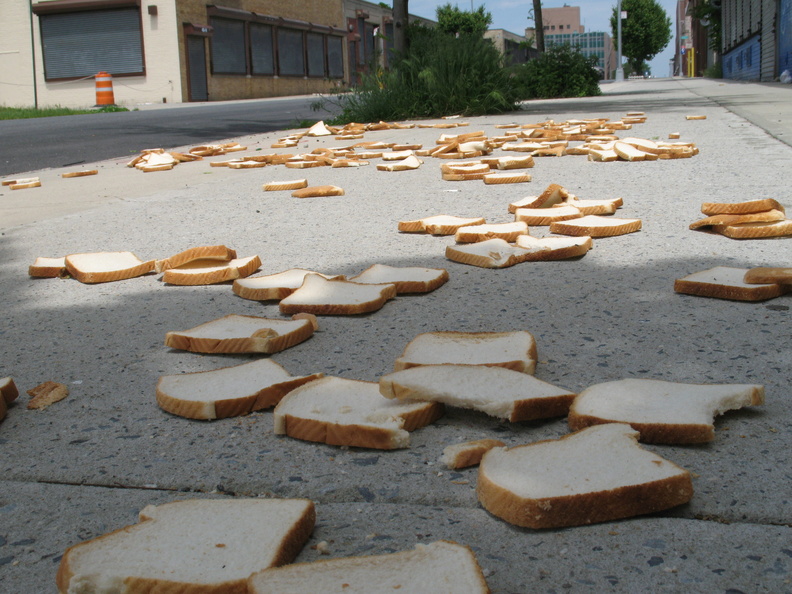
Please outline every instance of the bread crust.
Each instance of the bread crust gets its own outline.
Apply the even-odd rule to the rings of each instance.
[[[37,278],[46,278],[67,277],[68,273],[65,266],[65,258],[55,258],[37,257],[33,264],[29,266],[28,272],[29,276]]]
[[[752,287],[743,287],[724,284],[704,283],[693,280],[675,279],[674,286],[674,291],[678,293],[699,296],[751,302],[767,300],[777,297],[788,291],[780,284],[765,284]]]
[[[753,213],[770,210],[784,210],[783,206],[777,201],[769,198],[733,203],[703,203],[701,207],[701,212],[708,216],[723,214],[742,214]]]
[[[754,267],[746,272],[744,278],[744,282],[754,284],[769,284],[773,283],[782,284],[792,284],[792,267]]]
[[[194,286],[220,283],[247,277],[258,269],[262,263],[258,255],[247,258],[232,260],[225,262],[217,262],[212,259],[206,261],[206,271],[198,274],[195,269],[169,268],[164,271],[163,281],[169,284],[185,286]],[[192,264],[201,264],[201,260],[194,260]]]
[[[593,239],[589,236],[584,236],[587,240],[579,244],[555,249],[532,252],[528,253],[523,260],[527,262],[540,261],[553,261],[573,258],[585,255],[593,246]],[[519,240],[517,245],[520,245]]]
[[[370,285],[344,280],[327,280],[328,283],[343,283],[349,286],[364,287],[368,292],[373,287],[379,287],[379,294],[364,302],[352,303],[303,303],[299,301],[300,289],[291,294],[288,299],[281,300],[279,307],[280,311],[285,314],[310,313],[316,315],[353,315],[367,313],[381,309],[387,301],[396,297],[397,292],[395,284]]]
[[[639,219],[618,219],[612,218],[613,221],[618,220],[623,223],[612,226],[600,226],[593,224],[586,224],[586,220],[582,220],[582,224],[578,223],[574,220],[570,221],[561,221],[550,223],[550,232],[564,235],[579,236],[589,236],[593,238],[611,237],[636,232],[640,230],[643,222]],[[594,217],[598,215],[587,215],[590,217]]]
[[[80,256],[87,255],[100,255],[98,254],[72,254],[65,257],[64,262],[65,268],[72,277],[81,282],[88,284],[119,281],[140,276],[154,271],[155,260],[143,261],[138,260],[139,264],[115,270],[103,271],[82,270],[80,262]],[[113,253],[108,252],[107,255],[112,256]]]
[[[732,239],[757,239],[764,238],[783,237],[792,235],[792,219],[785,219],[780,221],[759,223],[746,223],[730,225],[717,225],[713,227],[714,231]]]
[[[164,259],[155,261],[155,272],[163,272],[171,268],[177,268],[195,260],[208,259],[220,261],[229,261],[237,258],[236,251],[223,245],[212,245],[210,246],[199,246],[187,249],[174,255]]]

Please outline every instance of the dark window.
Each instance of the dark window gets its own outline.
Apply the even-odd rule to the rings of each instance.
[[[273,26],[250,23],[250,40],[251,46],[252,68],[253,74],[273,75],[275,71],[273,44]]]
[[[145,74],[139,8],[123,8],[40,15],[40,24],[46,80],[92,76],[101,71],[116,75],[126,75]]]
[[[327,41],[328,62],[329,78],[343,78],[344,73],[343,56],[343,43],[341,37],[333,36],[328,36]]]
[[[245,22],[234,20],[218,18],[212,18],[211,21],[214,31],[211,41],[212,72],[224,74],[247,74],[247,67],[245,44]]]
[[[278,34],[278,56],[279,74],[286,76],[303,76],[305,73],[305,69],[303,49],[303,33],[297,30],[283,29],[279,29]]]
[[[306,35],[308,62],[308,76],[324,77],[326,75],[325,64],[325,59],[324,36],[316,33],[309,33]]]

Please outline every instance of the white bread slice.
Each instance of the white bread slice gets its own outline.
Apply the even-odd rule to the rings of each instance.
[[[515,221],[522,221],[531,226],[547,226],[557,222],[580,218],[584,215],[576,207],[567,205],[544,208],[518,208],[515,212]]]
[[[379,378],[379,392],[387,398],[440,402],[447,405],[477,410],[491,416],[514,422],[549,418],[566,415],[576,394],[540,380],[529,374],[501,367],[480,365],[438,364],[413,367],[387,374]]]
[[[397,294],[412,293],[427,293],[435,290],[447,282],[449,277],[448,272],[444,269],[416,267],[396,267],[380,264],[375,264],[348,280],[358,283],[367,284],[394,284]]]
[[[619,207],[623,204],[622,198],[596,200],[578,199],[574,196],[570,196],[562,205],[573,206],[579,210],[582,215],[607,215],[614,214]]]
[[[688,502],[693,494],[692,480],[688,471],[640,447],[637,442],[638,432],[621,423],[610,423],[591,427],[555,440],[547,440],[508,449],[494,448],[484,455],[479,468],[477,491],[480,504],[491,513],[515,525],[539,529],[591,524],[660,511]]]
[[[610,237],[636,232],[640,230],[642,224],[641,219],[634,219],[610,217],[594,215],[588,215],[577,219],[551,223],[549,232],[563,235],[580,236],[589,236],[593,238]]]
[[[569,411],[568,423],[571,429],[578,430],[596,424],[615,422],[626,423],[640,433],[640,441],[650,443],[681,444],[702,443],[714,440],[714,417],[727,411],[764,403],[764,389],[762,385],[748,384],[689,384],[647,379],[624,379],[589,386],[578,395]]]
[[[97,283],[119,281],[143,275],[154,271],[155,260],[142,261],[131,252],[99,252],[67,255],[64,260],[65,267],[72,277],[83,283]]]
[[[723,214],[744,214],[760,212],[770,210],[779,210],[784,211],[784,207],[777,201],[773,199],[767,198],[734,203],[703,203],[701,207],[701,212],[708,216]]]
[[[292,376],[280,365],[269,359],[260,359],[244,364],[202,372],[161,376],[156,387],[157,404],[164,410],[173,414],[192,419],[217,419],[243,415],[255,411],[275,406],[288,392],[306,383],[322,377],[322,372],[306,376]]]
[[[508,213],[514,214],[518,208],[531,208],[533,204],[535,204],[539,196],[526,196],[516,201],[509,203],[508,208]]]
[[[756,267],[748,270],[745,274],[743,280],[749,284],[768,284],[773,283],[785,285],[792,285],[792,268],[776,267]]]
[[[593,246],[592,238],[588,236],[574,237],[553,237],[537,238],[526,235],[517,238],[516,245],[530,252],[524,256],[524,261],[548,261],[566,259],[585,255]]]
[[[474,554],[469,548],[449,541],[437,541],[427,545],[417,544],[415,550],[379,555],[353,557],[294,564],[280,568],[271,569],[252,575],[249,581],[249,594],[270,594],[276,592],[295,594],[337,593],[353,594],[391,594],[395,592],[414,593],[426,592],[464,594],[487,594],[489,590]]]
[[[774,209],[773,210],[763,211],[755,213],[739,214],[724,214],[712,215],[694,222],[689,225],[689,229],[693,230],[705,227],[710,227],[724,225],[737,225],[747,223],[774,222],[784,220],[785,216],[784,212],[780,210]]]
[[[792,236],[792,218],[779,221],[771,222],[760,222],[729,225],[720,225],[713,227],[714,231],[732,239],[755,239]]]
[[[167,504],[146,506],[140,513],[138,523],[70,547],[61,560],[56,580],[61,593],[94,592],[148,592],[204,594],[243,594],[247,592],[247,579],[254,572],[291,562],[302,548],[312,532],[315,522],[315,505],[307,499],[237,499],[215,500],[206,499],[179,501]]]
[[[449,259],[464,264],[487,268],[506,268],[525,261],[530,252],[522,248],[515,246],[500,238],[495,238],[470,244],[450,245],[446,247],[445,255]]]
[[[514,222],[493,224],[475,225],[463,227],[458,230],[455,235],[455,240],[459,243],[471,243],[489,240],[489,239],[498,238],[508,242],[513,242],[520,236],[528,234],[528,224],[519,220]]]
[[[386,302],[396,296],[396,287],[392,284],[380,284],[372,285],[342,280],[329,280],[320,275],[310,274],[305,277],[302,285],[290,295],[281,300],[279,306],[280,311],[285,314],[306,313],[321,315],[352,315],[366,313],[378,310],[383,307]]]
[[[7,405],[9,404],[17,398],[19,394],[18,389],[11,377],[7,377],[3,378],[0,378],[0,421],[7,415]]]
[[[309,338],[315,332],[315,319],[305,318],[287,320],[232,314],[200,325],[188,330],[168,332],[165,339],[165,345],[175,349],[206,353],[251,353],[255,352],[271,354],[293,346]]]
[[[267,300],[280,300],[286,297],[302,286],[306,275],[313,274],[319,275],[329,280],[346,280],[344,275],[326,275],[306,269],[294,268],[275,274],[237,279],[233,283],[232,289],[235,294],[246,299],[262,301]]]
[[[774,283],[764,284],[749,284],[743,280],[749,269],[719,266],[706,270],[697,272],[675,280],[674,285],[674,291],[678,293],[742,301],[759,301],[774,298],[786,293],[790,287]]]
[[[223,245],[212,245],[210,246],[199,246],[187,249],[168,258],[155,261],[155,271],[159,273],[171,268],[176,268],[184,266],[189,263],[196,260],[214,260],[226,262],[237,258],[236,251]]]
[[[230,260],[226,262],[219,262],[214,259],[202,259],[192,261],[180,267],[165,269],[163,276],[163,281],[173,285],[190,286],[216,284],[247,277],[258,269],[262,265],[258,255]]]
[[[563,204],[569,198],[570,194],[564,187],[558,184],[550,184],[543,192],[532,201],[523,200],[518,208],[549,208],[553,206]],[[510,212],[513,212],[510,208]]]
[[[28,274],[32,277],[41,278],[50,278],[63,277],[68,275],[65,264],[65,257],[47,258],[49,257],[37,257],[33,264],[29,266]]]
[[[517,183],[526,183],[531,181],[532,177],[530,174],[524,173],[492,173],[484,175],[483,178],[484,183],[488,185],[506,184]]]
[[[532,334],[526,331],[478,332],[439,331],[419,334],[407,344],[400,357],[395,360],[394,367],[395,371],[423,365],[455,364],[470,365],[485,365],[502,367],[529,374],[534,374],[537,357],[536,343]]]
[[[345,195],[345,191],[340,187],[332,185],[321,185],[319,186],[315,186],[307,187],[293,191],[291,195],[292,197],[301,198],[318,197],[341,196]]]
[[[480,439],[461,443],[453,444],[444,448],[440,461],[450,469],[458,469],[465,468],[479,464],[484,454],[491,449],[495,447],[504,447],[505,443],[496,439]]]
[[[644,161],[647,157],[647,153],[631,144],[619,141],[614,143],[613,149],[620,158],[629,161]]]
[[[292,391],[284,397],[274,409],[274,430],[276,434],[287,435],[299,439],[335,445],[382,449],[409,448],[409,432],[433,422],[443,415],[444,409],[442,404],[437,403],[392,401],[383,397],[379,392],[377,383],[346,379],[329,376],[308,383]]]
[[[415,233],[429,233],[435,235],[454,235],[459,228],[468,225],[478,225],[487,223],[483,217],[460,217],[449,215],[436,215],[417,220],[403,221],[398,222],[398,229],[400,232]]]

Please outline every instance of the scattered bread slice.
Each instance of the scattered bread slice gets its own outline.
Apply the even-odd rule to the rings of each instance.
[[[240,278],[245,278],[257,270],[262,265],[258,255],[250,257],[235,259],[224,262],[219,262],[213,259],[207,259],[195,260],[177,268],[169,268],[164,271],[163,281],[169,284],[186,286],[205,285],[230,281]]]
[[[326,275],[309,270],[295,268],[274,274],[236,279],[233,284],[232,290],[235,294],[246,299],[262,301],[269,300],[280,300],[286,297],[302,286],[306,276],[310,274],[315,274],[330,280],[346,280],[344,275]]]
[[[504,447],[505,443],[496,439],[480,439],[451,445],[444,448],[440,461],[450,469],[458,469],[465,468],[479,464],[484,454],[494,447]]]
[[[99,252],[93,253],[70,254],[66,256],[64,262],[66,269],[71,276],[81,282],[90,284],[117,281],[137,277],[154,271],[155,260],[142,261],[131,252]]]
[[[705,227],[709,227],[731,225],[737,225],[747,223],[770,222],[781,221],[785,219],[785,214],[783,211],[774,209],[755,213],[739,214],[724,214],[712,215],[694,222],[689,225],[689,229],[693,230]]]
[[[438,541],[426,545],[418,544],[414,550],[388,554],[342,558],[290,565],[280,568],[271,569],[252,575],[249,581],[249,594],[269,594],[275,592],[287,592],[291,594],[307,594],[344,592],[350,594],[381,594],[397,592],[411,593],[428,592],[464,594],[484,594],[489,592],[485,579],[473,553],[469,548],[449,541]]]
[[[675,280],[674,285],[674,291],[678,293],[742,301],[759,301],[774,298],[786,293],[789,288],[776,283],[760,284],[749,284],[743,280],[749,269],[719,266],[706,270],[697,272]]]
[[[496,238],[469,244],[446,246],[445,254],[448,259],[464,264],[487,268],[506,268],[526,261],[529,252],[523,248],[515,246],[500,238]]]
[[[350,278],[349,281],[365,284],[394,284],[397,294],[412,293],[427,293],[435,290],[447,282],[449,277],[448,272],[444,269],[413,267],[396,267],[380,264],[374,264],[357,275]]]
[[[513,211],[510,207],[510,212],[514,212],[517,208],[529,208],[534,209],[545,208],[549,208],[553,206],[563,204],[569,198],[570,194],[564,187],[558,184],[550,184],[540,195],[535,197],[533,201],[526,198],[514,204],[516,206]]]
[[[484,455],[479,468],[477,491],[480,504],[491,513],[512,524],[538,529],[583,525],[614,520],[660,511],[688,502],[693,494],[691,475],[688,471],[665,459],[640,447],[637,442],[638,432],[623,423],[610,423],[591,427],[555,440],[548,440],[511,448],[494,448]]]
[[[69,388],[64,384],[52,381],[47,381],[27,391],[31,398],[27,405],[28,409],[40,410],[46,408],[52,404],[64,399],[69,395]]]
[[[297,179],[299,180],[277,181],[269,182],[263,185],[263,191],[269,191],[296,190],[308,187],[307,179]]]
[[[237,258],[236,251],[223,245],[212,245],[210,246],[201,246],[190,248],[167,258],[155,261],[155,271],[159,273],[171,268],[176,268],[184,266],[196,260],[215,260],[221,262],[227,262]]]
[[[477,410],[489,415],[513,422],[550,418],[566,415],[576,394],[542,381],[529,374],[501,367],[481,365],[438,364],[413,367],[393,372],[379,378],[379,389],[383,396],[391,398],[439,402],[452,406]]]
[[[70,547],[62,557],[56,579],[59,592],[148,592],[205,594],[247,592],[247,579],[252,573],[291,562],[303,547],[315,526],[315,506],[309,499],[251,499],[189,500],[146,506],[140,513],[138,523]]]
[[[416,233],[429,233],[435,235],[454,235],[460,227],[467,226],[485,224],[486,222],[483,217],[475,217],[469,218],[446,215],[437,215],[417,220],[407,221],[401,221],[397,224],[399,232]]]
[[[280,365],[269,359],[259,359],[249,363],[203,372],[161,376],[156,387],[157,404],[164,410],[176,415],[193,419],[216,419],[242,415],[274,406],[290,391],[306,383],[322,377],[321,373],[304,376],[292,376]]]
[[[29,266],[28,272],[29,276],[37,278],[50,278],[63,277],[68,275],[65,264],[65,257],[50,258],[46,257],[37,257],[33,264]]]
[[[515,221],[509,223],[487,224],[466,226],[459,229],[455,235],[455,240],[459,243],[473,243],[498,238],[508,242],[513,242],[519,237],[528,234],[528,224],[523,221]]]
[[[642,224],[641,219],[618,218],[595,215],[588,215],[577,219],[554,222],[550,224],[550,232],[563,235],[578,236],[589,236],[593,238],[611,237],[640,231]]]
[[[729,225],[720,225],[713,227],[714,231],[732,239],[757,239],[792,236],[792,218],[774,222],[764,222],[748,223]]]
[[[293,191],[291,195],[297,198],[319,197],[338,196],[346,195],[343,189],[337,186],[331,185],[323,185],[321,186],[315,186],[307,187]]]
[[[280,301],[279,308],[283,314],[306,313],[321,315],[352,315],[372,312],[381,309],[386,302],[396,296],[396,287],[392,284],[379,284],[373,285],[342,280],[329,280],[320,275],[310,274],[305,276],[303,283],[298,289]]]
[[[397,371],[423,365],[455,364],[470,365],[484,365],[501,367],[533,375],[537,358],[536,341],[529,331],[479,332],[437,331],[419,334],[407,344],[401,355],[394,363],[394,370]]]
[[[774,283],[784,285],[792,285],[792,268],[774,267],[756,267],[748,270],[745,274],[743,280],[749,284],[767,284]]]
[[[583,216],[590,215],[607,215],[614,214],[623,203],[621,198],[597,200],[584,200],[578,199],[574,196],[570,196],[562,205],[572,206],[578,209]]]
[[[516,246],[529,251],[523,257],[523,261],[549,261],[566,259],[583,256],[594,246],[591,236],[569,237],[553,237],[537,238],[527,235],[517,237]]]
[[[708,216],[723,214],[745,214],[754,213],[771,210],[779,210],[784,211],[784,207],[777,201],[773,199],[767,198],[734,203],[703,203],[701,207],[701,212]]]
[[[524,222],[531,226],[547,226],[553,223],[558,222],[581,218],[583,215],[575,206],[564,205],[551,208],[518,208],[515,212],[515,220]]]
[[[315,319],[305,318],[294,318],[290,320],[265,318],[261,317],[231,314],[184,331],[173,331],[166,334],[165,345],[175,349],[206,353],[275,353],[298,344],[311,336],[315,330]]]
[[[99,170],[94,169],[92,170],[82,170],[62,173],[61,176],[63,178],[72,178],[88,176],[97,175]]]
[[[274,429],[276,434],[287,435],[299,439],[336,445],[382,449],[392,449],[409,447],[409,432],[433,422],[443,415],[444,405],[436,403],[391,401],[383,397],[379,392],[377,383],[346,379],[329,376],[311,382],[292,391],[284,397],[274,409]]]
[[[401,157],[398,159],[394,159],[392,155],[384,154],[382,159],[394,161],[394,163],[384,164],[377,164],[377,170],[384,171],[400,171],[413,170],[417,169],[422,165],[423,161],[420,160],[415,156],[411,154],[405,157]]]
[[[530,182],[532,178],[530,174],[524,173],[491,173],[483,176],[484,183],[488,185],[497,184],[502,184],[523,183]]]
[[[681,444],[703,443],[714,440],[714,417],[727,411],[764,404],[764,389],[762,385],[736,384],[708,385],[679,383],[647,379],[624,379],[589,386],[579,394],[569,410],[568,422],[571,430],[578,430],[592,425],[612,422],[628,424],[640,434],[640,441],[648,443]]]
[[[11,377],[0,378],[0,421],[7,415],[7,405],[14,401],[19,395],[18,389]]]

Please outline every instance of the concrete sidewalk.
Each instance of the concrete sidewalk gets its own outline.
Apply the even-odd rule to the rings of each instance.
[[[701,202],[734,202],[771,196],[792,209],[784,174],[792,160],[788,85],[737,85],[721,81],[654,79],[605,85],[603,97],[527,102],[521,112],[456,120],[470,123],[460,130],[415,129],[368,132],[363,140],[433,145],[441,134],[483,130],[489,137],[503,134],[495,125],[593,117],[621,118],[627,111],[646,111],[649,120],[622,134],[663,140],[673,131],[700,147],[696,157],[670,161],[597,163],[583,157],[537,158],[529,184],[497,185],[441,180],[438,159],[426,158],[420,170],[390,173],[368,168],[292,170],[279,166],[248,170],[209,167],[208,160],[178,165],[173,171],[144,174],[117,160],[97,162],[98,176],[62,180],[62,169],[41,170],[42,188],[0,192],[0,289],[4,298],[0,376],[12,376],[23,394],[0,425],[0,593],[53,592],[59,559],[68,546],[135,522],[144,505],[194,497],[308,497],[317,503],[317,529],[297,560],[328,558],[311,546],[326,540],[331,557],[399,551],[439,539],[451,539],[473,548],[493,592],[792,592],[792,484],[789,474],[792,439],[792,402],[789,398],[790,296],[753,304],[674,294],[673,279],[715,266],[790,266],[792,239],[739,241],[687,228],[700,217]],[[412,434],[408,450],[384,451],[333,447],[273,435],[271,411],[211,422],[192,421],[163,412],[155,402],[155,385],[161,375],[214,369],[252,360],[252,356],[197,355],[164,347],[165,332],[186,329],[230,313],[280,317],[276,303],[240,300],[228,285],[185,287],[164,285],[158,274],[100,286],[59,279],[29,279],[26,268],[38,257],[97,251],[132,251],[144,259],[166,257],[192,246],[223,243],[244,256],[260,254],[264,275],[295,267],[352,275],[375,263],[447,268],[451,281],[430,295],[398,297],[375,314],[319,318],[320,329],[310,340],[271,357],[295,376],[316,372],[369,382],[388,372],[406,344],[420,332],[529,330],[540,350],[536,377],[576,392],[596,383],[633,376],[691,383],[763,383],[767,404],[718,418],[714,442],[699,446],[645,446],[694,473],[693,501],[662,514],[569,529],[536,531],[513,527],[481,509],[475,495],[477,470],[448,471],[438,461],[445,445],[493,436],[511,446],[565,435],[567,420],[511,424],[477,413],[449,408],[441,420]],[[444,259],[453,238],[398,234],[396,222],[444,213],[508,222],[507,204],[557,182],[582,198],[624,198],[618,216],[642,218],[641,232],[595,241],[595,248],[580,260],[524,264],[498,271],[469,267]],[[261,191],[264,182],[297,178],[344,187],[345,197],[298,200],[286,193]],[[25,391],[48,379],[68,384],[71,396],[43,411],[27,410]],[[251,155],[271,152],[276,133],[241,138]],[[328,138],[305,140],[294,153],[349,143]],[[704,121],[686,121],[688,114],[707,115]],[[547,235],[547,228],[531,227],[532,235]]]

